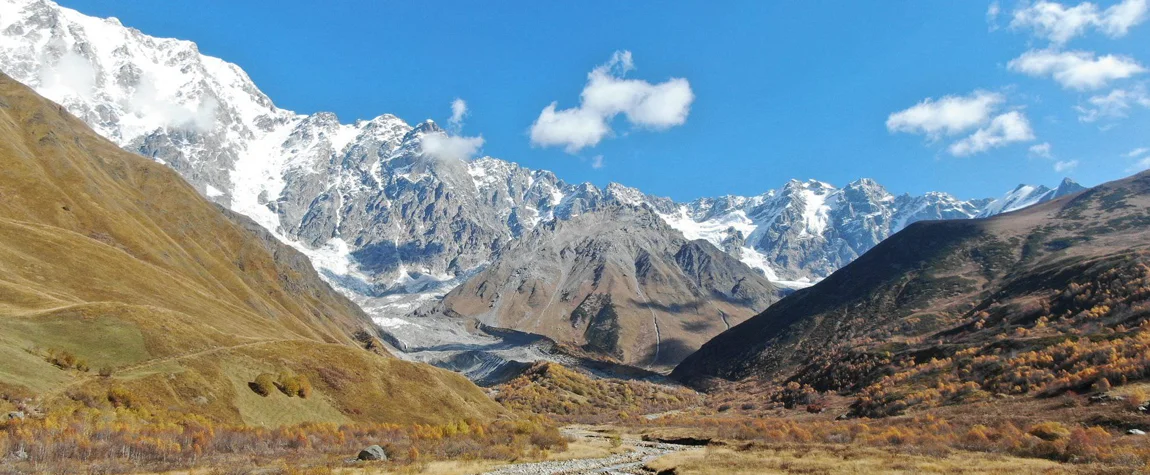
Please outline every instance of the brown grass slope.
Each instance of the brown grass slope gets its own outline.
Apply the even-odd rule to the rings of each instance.
[[[168,168],[117,148],[61,108],[0,73],[0,390],[9,401],[34,396],[48,402],[98,397],[114,387],[128,390],[144,403],[171,410],[197,412],[225,422],[268,425],[309,420],[438,421],[460,417],[487,417],[499,410],[480,390],[457,375],[363,351],[350,335],[372,325],[360,309],[321,280],[303,255],[284,245],[250,221],[207,202]],[[258,397],[246,385],[264,371],[301,373],[315,384],[316,397],[286,401]],[[87,372],[48,361],[65,353],[83,362]]]
[[[543,362],[535,364],[518,377],[496,387],[497,391],[496,400],[509,409],[526,414],[545,415],[557,421],[569,423],[633,423],[645,415],[680,410],[701,404],[703,400],[700,394],[684,387],[633,380],[626,380],[592,377],[582,372],[554,363]]]
[[[875,413],[898,413],[907,406],[925,402],[944,403],[983,393],[1054,393],[1065,389],[1084,390],[1106,377],[1123,381],[1147,377],[1145,321],[1150,313],[1150,172],[1146,172],[1037,206],[983,220],[921,222],[908,227],[815,286],[792,294],[757,316],[713,339],[675,369],[672,376],[699,386],[718,381],[754,379],[808,385],[814,389],[861,393],[859,407],[885,406]]]

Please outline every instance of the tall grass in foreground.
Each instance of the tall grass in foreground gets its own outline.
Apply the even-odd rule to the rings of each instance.
[[[288,427],[272,428],[220,425],[194,415],[182,415],[177,418],[160,417],[142,410],[119,408],[112,411],[81,408],[40,418],[0,422],[0,460],[10,461],[12,469],[42,472],[66,472],[77,471],[114,473],[236,466],[250,467],[287,463],[304,467],[327,467],[340,465],[365,447],[376,444],[385,447],[392,465],[414,465],[433,460],[513,460],[525,457],[539,457],[550,451],[565,451],[567,442],[554,425],[541,418],[525,418],[490,422],[462,421],[440,425],[353,424],[313,423]]]

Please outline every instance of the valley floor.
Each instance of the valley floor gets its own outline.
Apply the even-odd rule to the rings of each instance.
[[[973,475],[1006,473],[1035,474],[1117,473],[1111,469],[1063,464],[1052,461],[966,451],[953,451],[943,454],[925,452],[916,454],[898,450],[854,446],[846,444],[798,444],[762,445],[719,442],[708,447],[647,441],[637,431],[611,426],[593,426],[573,425],[562,430],[572,440],[567,451],[548,456],[546,460],[508,464],[486,461],[443,461],[379,472],[367,467],[336,470],[337,473],[357,474],[362,473],[424,473],[450,475],[657,474],[694,475],[728,474],[743,475],[804,473],[809,474],[849,474],[872,473],[907,474],[968,474]]]

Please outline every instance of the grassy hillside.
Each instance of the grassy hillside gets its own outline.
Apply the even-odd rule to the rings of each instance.
[[[71,407],[130,407],[173,414],[194,413],[222,423],[274,426],[304,422],[447,422],[464,419],[486,420],[500,411],[499,407],[460,375],[366,351],[351,335],[372,325],[364,313],[321,280],[303,255],[285,246],[250,221],[206,201],[167,167],[117,148],[63,110],[5,75],[0,77],[0,266],[0,410],[19,408],[33,414]],[[262,397],[249,386],[261,372],[308,381],[313,390],[305,399],[277,393]]]
[[[779,389],[774,399],[804,404],[821,392],[836,392],[857,397],[852,414],[870,416],[901,414],[911,408],[955,404],[1013,395],[1051,396],[1067,392],[1106,392],[1108,388],[1150,376],[1150,331],[1146,324],[1150,309],[1150,172],[1030,208],[984,220],[915,223],[814,287],[793,294],[761,314],[712,340],[675,370],[674,376],[701,386],[721,379],[763,381]]]
[[[640,381],[613,379],[597,379],[555,363],[537,363],[518,377],[497,387],[496,399],[507,408],[524,413],[546,415],[558,421],[584,423],[627,422],[645,415],[674,411],[701,404],[702,396],[687,388]]]

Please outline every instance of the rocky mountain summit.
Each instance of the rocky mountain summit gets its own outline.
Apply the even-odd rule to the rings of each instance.
[[[438,310],[450,315],[474,317],[488,325],[542,334],[560,342],[579,346],[585,351],[634,365],[661,367],[672,366],[713,336],[742,321],[779,299],[777,290],[766,278],[703,240],[690,241],[669,226],[648,206],[615,204],[598,211],[542,224],[515,242],[488,267],[447,294]]]

